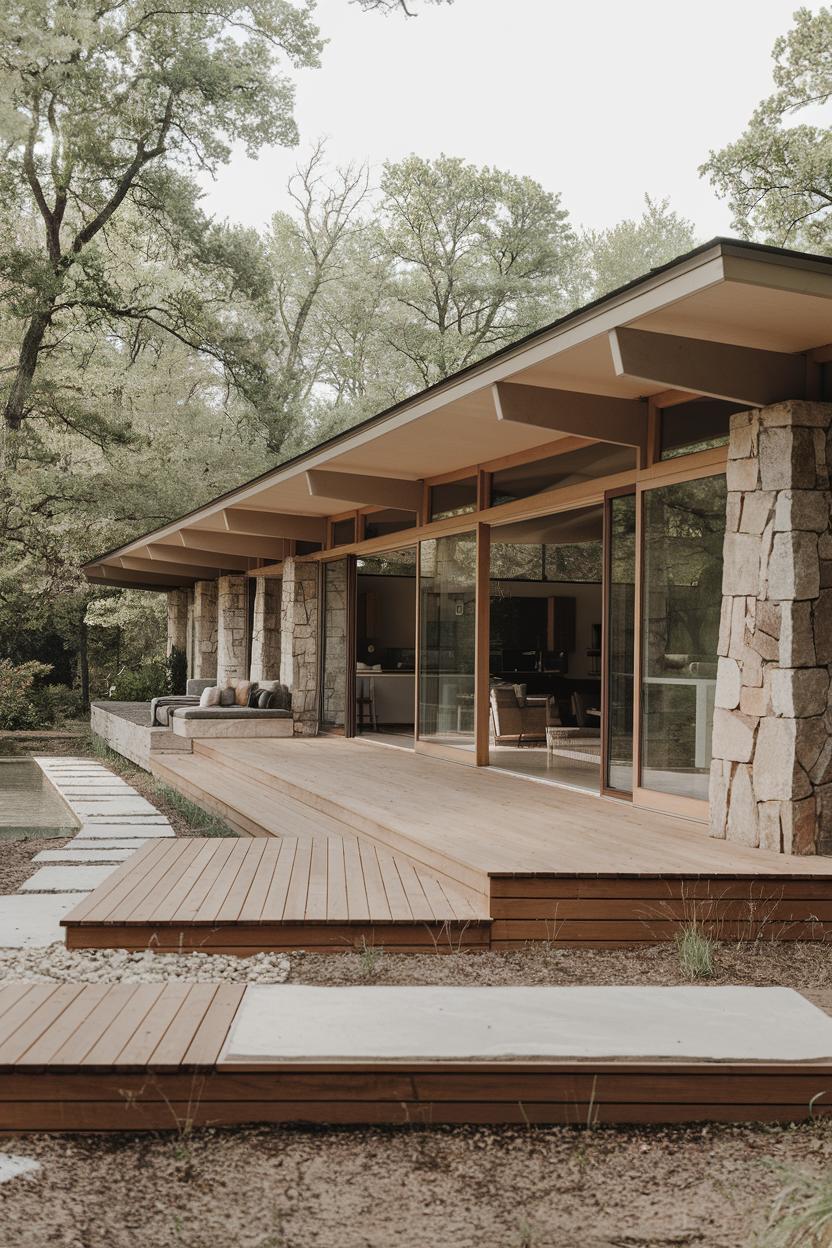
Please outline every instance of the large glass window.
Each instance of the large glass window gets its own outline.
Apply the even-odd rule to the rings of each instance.
[[[566,487],[632,469],[635,463],[635,449],[619,446],[597,444],[493,472],[491,482],[491,505],[495,506],[512,501],[533,496],[556,487]]]
[[[643,529],[642,686],[641,783],[646,788],[707,800],[719,624],[726,495],[725,478],[720,475],[649,490],[644,495]]]
[[[347,558],[325,563],[323,574],[323,610],[320,719],[322,726],[344,728],[346,723],[347,685],[348,597],[349,563]]]
[[[632,791],[635,592],[635,559],[636,505],[635,494],[609,499],[607,529],[609,546],[608,557],[606,702],[607,730],[606,784],[611,789],[627,792]]]
[[[472,477],[431,487],[430,492],[430,520],[436,520],[474,512],[477,506],[477,477]]]
[[[660,424],[660,458],[666,459],[727,445],[729,437],[730,414],[745,409],[743,405],[709,398],[700,398],[666,408],[661,411]]]
[[[406,530],[415,526],[416,517],[414,512],[396,509],[384,509],[376,512],[366,513],[364,519],[364,533],[365,539],[387,536],[392,533]]]
[[[332,546],[335,547],[352,543],[356,540],[356,526],[355,517],[349,517],[332,523]]]
[[[424,739],[471,747],[474,741],[474,719],[476,536],[472,532],[421,542],[420,548],[419,736]]]

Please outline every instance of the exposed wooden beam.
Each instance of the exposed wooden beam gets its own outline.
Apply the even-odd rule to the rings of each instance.
[[[421,482],[408,479],[372,476],[315,469],[306,471],[306,479],[311,496],[352,502],[358,505],[372,505],[416,512],[420,507],[423,487]]]
[[[147,557],[156,563],[186,566],[190,563],[201,568],[224,569],[231,571],[247,571],[252,565],[253,559],[222,553],[214,553],[198,550],[190,552],[185,547],[176,547],[157,543],[148,545],[136,551],[137,557]]]
[[[181,551],[182,547],[193,550],[236,555],[251,558],[265,558],[271,562],[283,558],[285,541],[280,538],[259,537],[250,535],[183,529],[177,533],[175,541],[163,543]]]
[[[180,564],[159,561],[135,555],[121,557],[118,561],[121,567],[129,571],[148,573],[173,580],[180,580],[184,578],[192,581],[199,579],[215,579],[221,571],[214,567],[184,563]]]
[[[154,573],[151,578],[147,573],[135,570],[127,570],[110,566],[86,569],[85,574],[87,578],[92,584],[107,585],[117,588],[145,588],[159,590],[165,590],[193,585],[193,575],[183,576]]]
[[[647,443],[647,403],[641,400],[590,394],[522,384],[498,382],[492,387],[498,420],[524,424],[609,443],[636,447],[643,457]]]
[[[616,375],[756,407],[806,396],[807,358],[803,356],[645,331],[627,327],[610,330],[609,338]]]
[[[226,508],[223,513],[226,529],[230,533],[282,538],[323,543],[325,536],[325,519],[321,517],[281,513],[243,508]]]

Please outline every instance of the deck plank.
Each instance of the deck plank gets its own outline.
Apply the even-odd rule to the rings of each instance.
[[[375,846],[363,841],[359,841],[359,853],[362,865],[367,901],[370,913],[373,917],[377,917],[379,921],[391,921],[392,915],[384,884],[378,859],[378,852]]]
[[[143,983],[135,986],[135,990],[119,1011],[110,1021],[78,1063],[81,1067],[106,1066],[116,1065],[122,1051],[133,1037],[164,992],[166,985],[158,983]]]
[[[78,1068],[86,1055],[128,1004],[137,989],[137,985],[121,983],[111,986],[111,990],[98,1001],[84,1021],[83,1027],[79,1027],[73,1032],[53,1055],[50,1065]]]
[[[263,907],[261,917],[261,922],[282,922],[295,859],[300,842],[295,838],[287,838],[281,840],[281,852],[273,873],[268,892]]]
[[[241,922],[256,922],[260,920],[282,849],[288,843],[282,838],[263,839],[264,850],[257,873],[238,917]]]
[[[40,1038],[35,1042],[17,1062],[17,1067],[43,1067],[48,1065],[58,1051],[84,1024],[94,1009],[108,993],[110,985],[98,983],[82,985],[82,991],[71,1003]]]
[[[327,921],[346,921],[350,917],[347,901],[344,839],[340,837],[327,837],[327,890],[326,913]]]
[[[307,915],[307,900],[309,892],[313,842],[306,840],[298,840],[283,912],[283,922],[302,921]]]
[[[364,873],[358,840],[353,837],[344,837],[345,887],[346,891],[347,917],[352,922],[369,920],[370,910]]]
[[[16,1064],[23,1056],[57,1020],[60,1016],[81,992],[83,985],[62,983],[44,997],[36,1007],[28,1012],[0,1044],[0,1066]],[[35,1000],[29,999],[28,1004],[33,1005]]]
[[[185,1054],[192,1043],[217,993],[219,984],[197,983],[189,986],[188,996],[171,1022],[148,1061],[148,1069],[163,1071],[175,1071],[184,1060]]]
[[[224,862],[222,868],[193,916],[194,922],[210,922],[215,921],[222,906],[234,886],[246,856],[250,850],[257,851],[257,845],[250,845],[245,839],[236,841]]]
[[[140,1023],[113,1062],[116,1067],[135,1066],[142,1067],[147,1065],[153,1054],[162,1042],[167,1031],[190,994],[190,984],[178,982],[168,982],[163,987],[162,992],[158,994]]]
[[[238,919],[254,880],[259,872],[264,853],[269,843],[265,838],[257,838],[252,845],[246,847],[247,851],[241,864],[236,878],[226,897],[215,915],[217,921],[232,921]]]
[[[182,1066],[187,1068],[212,1067],[217,1061],[234,1017],[244,994],[245,984],[220,984],[195,1033],[182,1059]]]

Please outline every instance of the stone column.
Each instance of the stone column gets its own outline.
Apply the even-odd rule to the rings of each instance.
[[[197,581],[194,586],[193,619],[193,676],[197,679],[216,679],[217,671],[217,581]]]
[[[346,558],[327,563],[324,568],[323,639],[324,653],[322,657],[321,722],[329,726],[344,727],[346,712],[347,664],[347,644],[348,638],[347,619],[348,564]]]
[[[169,654],[174,647],[186,655],[188,648],[188,633],[189,609],[192,597],[191,591],[187,589],[175,589],[167,592],[167,640],[166,653]]]
[[[294,729],[295,735],[315,735],[318,727],[317,687],[318,683],[318,563],[304,562],[291,557],[284,560],[283,567],[281,605],[281,647],[280,680],[291,689]]]
[[[217,588],[217,683],[221,686],[229,680],[247,679],[247,595],[248,581],[246,575],[226,575],[218,578]]]
[[[250,674],[251,680],[278,680],[280,676],[281,646],[281,579],[277,577],[257,577],[253,611]]]
[[[832,662],[832,499],[829,471],[832,404],[793,401],[732,416],[727,479],[727,518],[710,793],[712,835],[772,850],[798,854],[832,853],[832,716],[829,697]]]

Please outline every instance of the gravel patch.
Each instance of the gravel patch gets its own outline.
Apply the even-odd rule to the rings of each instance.
[[[194,952],[185,954],[157,954],[149,950],[139,953],[120,950],[68,950],[60,943],[43,948],[0,949],[0,982],[24,980],[56,980],[72,982],[123,983],[163,982],[173,980],[195,982],[282,983],[287,979],[290,967],[289,958],[282,954],[257,954],[249,958],[243,958]]]
[[[395,954],[376,947],[357,953],[317,954],[299,952],[291,954],[291,982],[302,984],[338,985],[356,984],[491,985],[681,985],[692,982],[682,971],[673,942],[619,950],[555,949],[542,942],[509,952],[489,951],[440,954]],[[757,942],[717,944],[714,955],[715,975],[701,983],[789,987],[802,991],[832,991],[832,953],[829,946],[804,942]]]
[[[23,884],[34,872],[33,858],[38,853],[45,850],[55,850],[65,847],[71,838],[40,838],[34,836],[11,840],[4,838],[0,841],[0,895],[18,892]]]
[[[665,1129],[553,1128],[259,1129],[198,1130],[183,1136],[31,1136],[14,1139],[14,1149],[41,1162],[40,1172],[3,1188],[2,1242],[20,1248],[136,1248],[377,1248],[751,1248],[788,1173],[827,1173],[832,1162],[832,1134],[820,1123],[789,1127],[692,1127]]]

